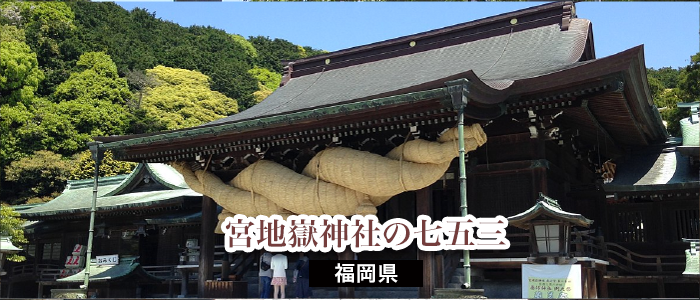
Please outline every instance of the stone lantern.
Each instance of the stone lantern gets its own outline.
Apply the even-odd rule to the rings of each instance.
[[[570,264],[575,262],[569,256],[571,226],[588,227],[594,222],[579,214],[571,213],[562,210],[557,201],[540,193],[536,204],[524,212],[507,218],[510,225],[519,228],[529,230],[530,234],[530,256],[527,260],[532,263],[561,264]]]

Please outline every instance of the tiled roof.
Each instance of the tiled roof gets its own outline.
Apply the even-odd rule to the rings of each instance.
[[[539,199],[536,204],[524,212],[507,218],[509,222],[509,225],[524,229],[528,229],[527,225],[531,219],[532,220],[541,215],[545,215],[556,218],[566,220],[577,226],[588,227],[593,223],[593,220],[588,219],[580,214],[567,212],[562,210],[554,199],[548,197],[540,193]]]
[[[197,197],[202,195],[188,188],[180,174],[169,166],[162,164],[140,164],[130,175],[121,175],[110,177],[100,178],[98,188],[97,211],[109,211],[130,208],[143,208],[155,205],[164,205],[170,203],[178,203],[185,197]],[[83,180],[71,180],[62,194],[51,201],[42,205],[19,211],[22,217],[27,218],[86,213],[90,211],[93,194],[93,178]],[[157,182],[166,187],[160,190],[130,192],[137,182],[146,172]]]
[[[672,186],[680,188],[684,186],[693,186],[700,187],[700,179],[697,170],[693,171],[690,165],[689,158],[679,153],[674,145],[663,149],[651,149],[634,153],[625,161],[617,164],[614,180],[610,183],[603,186],[606,191],[616,191],[639,190],[658,189],[664,186]]]
[[[525,30],[431,50],[311,74],[291,79],[262,102],[240,113],[208,123],[207,125],[240,121],[362,100],[395,91],[399,91],[430,82],[443,81],[439,84],[444,86],[444,78],[450,78],[471,71],[490,87],[499,90],[507,88],[516,80],[540,76],[568,68],[581,59],[589,33],[590,21],[583,19],[572,19],[568,30],[562,30],[560,25],[556,24]]]

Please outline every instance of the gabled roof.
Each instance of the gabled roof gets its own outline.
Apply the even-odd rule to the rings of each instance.
[[[158,206],[175,205],[183,202],[186,197],[197,197],[202,196],[187,187],[181,174],[169,166],[162,164],[139,164],[131,174],[100,178],[98,185],[97,212],[102,212],[126,209],[137,209]],[[20,215],[25,218],[60,217],[74,217],[83,216],[90,212],[93,194],[93,179],[85,179],[83,180],[70,180],[65,190],[53,200],[42,205],[19,211]],[[150,185],[144,181],[155,181]]]
[[[524,212],[507,218],[510,226],[513,226],[524,229],[528,229],[527,223],[541,216],[548,216],[546,217],[565,220],[577,226],[588,227],[593,223],[593,220],[588,219],[579,214],[567,212],[562,210],[557,201],[540,193],[538,201],[535,205]]]

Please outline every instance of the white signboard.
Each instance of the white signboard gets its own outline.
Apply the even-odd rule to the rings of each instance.
[[[522,264],[522,298],[534,299],[535,298],[547,298],[551,299],[564,298],[582,298],[581,273],[581,265],[544,265]]]
[[[113,254],[115,255],[110,255],[96,256],[96,264],[99,265],[115,265],[119,263],[119,258],[118,254]]]

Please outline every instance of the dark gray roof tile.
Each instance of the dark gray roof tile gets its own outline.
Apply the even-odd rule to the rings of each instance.
[[[496,89],[506,89],[516,80],[535,77],[565,69],[580,60],[589,34],[590,21],[583,19],[573,19],[568,30],[562,31],[559,25],[554,24],[427,51],[320,72],[292,79],[260,103],[238,114],[208,123],[208,125],[226,123],[283,114],[370,98],[374,96],[404,89],[471,71],[489,86]]]

